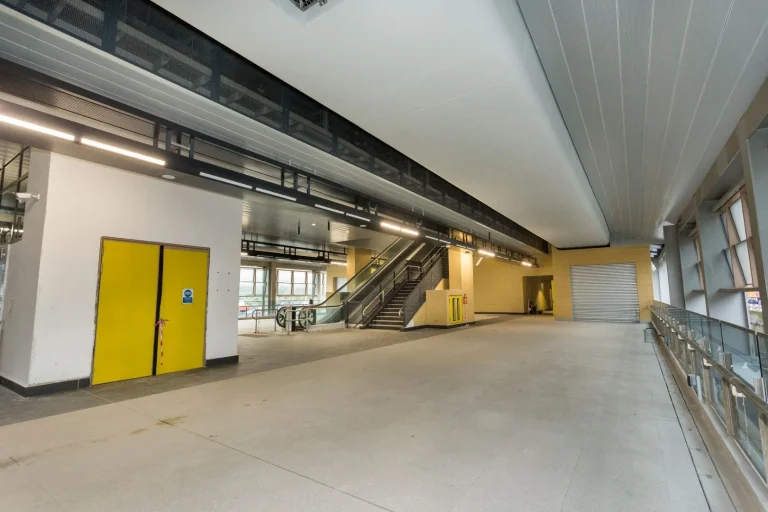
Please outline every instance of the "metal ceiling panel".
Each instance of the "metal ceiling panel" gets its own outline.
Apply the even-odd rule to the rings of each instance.
[[[763,0],[648,0],[617,0],[610,2],[595,0],[518,0],[527,25],[577,151],[606,218],[613,241],[658,239],[660,226],[667,221],[674,222],[718,154],[768,74],[768,3]]]

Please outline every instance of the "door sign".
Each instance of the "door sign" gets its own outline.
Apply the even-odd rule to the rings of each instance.
[[[194,298],[194,289],[190,288],[185,288],[183,289],[182,298],[182,304],[193,304]]]

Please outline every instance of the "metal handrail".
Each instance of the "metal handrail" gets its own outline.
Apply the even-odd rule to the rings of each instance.
[[[422,272],[421,279],[423,280],[425,275],[432,271],[435,264],[444,256],[445,252],[445,248],[439,248],[431,255],[426,264],[422,265]],[[402,319],[404,315],[405,304],[407,304],[412,294],[421,292],[420,291],[420,287],[414,289],[404,302],[403,307],[399,310],[398,315]],[[403,321],[409,321],[409,319]]]
[[[718,344],[723,351],[742,356],[757,357],[761,377],[768,378],[768,367],[763,366],[768,363],[768,354],[766,350],[768,346],[768,336],[764,333],[737,325],[730,322],[703,315],[658,301],[654,301],[654,306],[667,312],[670,316],[675,317],[674,312],[683,313],[688,319],[688,330],[697,331],[695,322],[690,322],[691,316],[701,321],[703,326],[706,321],[708,328],[705,333],[703,327],[700,332],[705,337]],[[745,352],[741,351],[736,347],[727,345],[728,340],[726,335],[728,331],[723,329],[724,326],[745,336],[749,339],[754,339],[754,347],[750,344]],[[717,326],[713,334],[712,323]],[[719,329],[719,340],[715,335]],[[761,341],[765,345],[761,350]]]
[[[379,305],[383,303],[385,295],[385,292],[390,293],[393,291],[398,283],[398,278],[402,277],[405,273],[409,272],[410,269],[415,268],[421,269],[421,266],[411,264],[407,260],[402,263],[403,267],[399,270],[395,270],[391,283],[387,278],[385,287],[379,290],[375,298],[370,301],[363,309],[362,314],[363,323],[368,316],[367,312],[369,308],[375,305]],[[376,290],[374,290],[362,301],[363,305]],[[381,287],[383,285],[380,284],[377,286]],[[391,286],[391,290],[387,289]],[[378,299],[378,303],[374,302]]]
[[[678,330],[675,324],[678,323],[674,318],[670,319],[666,318],[668,315],[662,313],[663,310],[658,309],[654,306],[650,306],[651,311],[664,322],[666,326],[676,333],[680,338],[686,342],[688,349],[696,352],[702,356],[713,367],[725,377],[729,383],[750,398],[763,413],[768,414],[768,403],[754,391],[754,387],[749,385],[742,377],[734,373],[732,368],[728,368],[715,359],[709,351],[705,348],[700,346],[698,342],[683,331]]]

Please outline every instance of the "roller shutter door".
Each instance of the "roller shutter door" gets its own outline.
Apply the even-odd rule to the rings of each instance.
[[[585,321],[626,322],[639,322],[639,304],[635,264],[611,264],[605,265],[570,266],[570,274],[573,315],[574,320]]]

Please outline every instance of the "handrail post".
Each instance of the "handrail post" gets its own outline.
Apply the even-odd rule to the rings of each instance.
[[[709,404],[713,404],[713,392],[711,376],[710,365],[705,358],[702,357],[702,377],[704,381],[704,401]],[[711,355],[710,340],[704,338],[703,343],[704,349]]]
[[[768,415],[761,410],[758,409],[759,430],[761,442],[764,463],[764,467],[768,468]],[[768,401],[768,382],[763,378],[754,378],[754,387],[757,395],[764,401]]]
[[[732,393],[731,385],[730,381],[726,375],[721,375],[722,389],[726,420],[726,430],[729,436],[735,437],[737,429],[737,410],[735,398]],[[722,366],[729,370],[732,368],[732,355],[729,353],[721,352],[719,355],[719,361]]]

